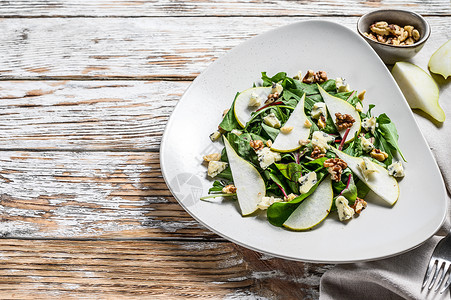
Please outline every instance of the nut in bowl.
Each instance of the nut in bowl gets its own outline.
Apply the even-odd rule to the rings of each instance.
[[[430,35],[430,27],[427,21],[420,15],[411,11],[401,10],[394,10],[388,9],[386,10],[379,10],[373,11],[364,15],[358,20],[357,29],[359,33],[371,46],[386,64],[393,64],[399,61],[408,60],[417,54],[422,48]]]

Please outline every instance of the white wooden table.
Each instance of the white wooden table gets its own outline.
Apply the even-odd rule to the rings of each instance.
[[[450,38],[450,0],[410,1],[351,0],[295,1],[194,1],[163,0],[155,1],[77,0],[36,1],[0,1],[0,209],[1,213],[0,234],[0,298],[107,298],[130,297],[161,298],[254,298],[259,296],[274,299],[318,299],[320,276],[332,266],[288,261],[270,257],[248,250],[222,239],[197,223],[180,207],[167,188],[159,169],[159,144],[166,122],[179,98],[194,78],[213,61],[248,38],[278,26],[309,19],[324,19],[338,22],[354,29],[359,15],[381,7],[410,9],[425,15],[433,28],[431,38],[414,62],[425,68],[428,58],[438,46]]]

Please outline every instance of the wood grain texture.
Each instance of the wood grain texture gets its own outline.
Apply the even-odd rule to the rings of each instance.
[[[11,149],[47,149],[86,150],[125,149],[158,151],[161,136],[168,118],[174,107],[190,82],[176,81],[171,82],[119,81],[0,81],[0,150]]]
[[[251,37],[277,27],[298,21],[314,19],[328,20],[342,24],[355,31],[356,17],[269,17],[261,18],[249,17],[223,18],[215,17],[203,18],[199,17],[171,18],[46,18],[28,19],[0,18],[0,29],[2,33],[0,37],[0,79],[46,79],[50,78],[63,79],[110,79],[114,78],[151,79],[193,79],[210,64],[229,50]],[[432,28],[434,43],[438,46],[451,38],[449,27],[449,18],[429,17]]]
[[[43,299],[78,299],[82,298],[97,299],[114,299],[128,297],[143,297],[147,299],[185,299],[191,297],[199,298],[230,299],[318,299],[320,276],[331,266],[288,261],[259,254],[227,242],[206,243],[202,242],[109,241],[93,241],[89,242],[71,241],[29,241],[0,239],[0,257],[2,264],[0,268],[0,298]]]
[[[4,237],[35,237],[68,238],[104,237],[127,238],[176,238],[219,239],[216,235],[197,223],[176,201],[172,196],[163,180],[159,166],[159,153],[125,152],[34,152],[0,151],[0,235]]]
[[[395,8],[412,10],[424,14],[435,14],[450,15],[449,0],[431,0],[427,1],[415,0],[410,1],[398,0],[378,0],[356,1],[350,0],[336,1],[332,0],[314,1],[305,0],[289,1],[278,0],[272,1],[247,1],[243,0],[225,1],[216,0],[210,1],[188,0],[190,1],[173,0],[151,1],[131,0],[127,1],[117,0],[104,0],[98,1],[80,0],[76,1],[64,0],[41,1],[37,0],[29,1],[4,1],[0,7],[0,16],[107,16],[188,16],[262,16],[287,15],[291,16],[346,15],[359,15],[378,8]]]

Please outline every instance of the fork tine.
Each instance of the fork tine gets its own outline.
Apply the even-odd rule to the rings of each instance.
[[[440,292],[441,294],[447,290],[451,283],[451,271],[450,274],[449,273],[448,278],[441,291]]]
[[[434,291],[437,292],[439,289],[441,285],[446,274],[448,273],[450,264],[449,262],[444,261],[443,264],[444,266],[440,276],[438,282]]]
[[[432,258],[431,259],[429,263],[427,271],[426,271],[422,286],[422,290],[426,285],[434,268],[436,260]]]
[[[441,260],[437,260],[437,265],[432,279],[428,287],[428,288],[430,291],[436,282],[437,277],[442,267],[443,263],[443,261]]]

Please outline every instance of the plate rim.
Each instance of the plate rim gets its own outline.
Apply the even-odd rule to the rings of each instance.
[[[223,60],[228,54],[236,52],[246,45],[250,41],[285,28],[305,23],[326,23],[333,26],[337,26],[344,30],[352,33],[355,37],[365,41],[366,48],[386,67],[382,60],[364,39],[351,29],[341,24],[327,20],[303,20],[294,22],[271,29],[245,40],[222,55],[201,72],[191,83],[182,95],[173,110],[165,126],[161,140],[159,152],[160,158],[160,168],[166,185],[173,196],[186,212],[200,224],[209,230],[227,240],[245,248],[261,253],[275,257],[293,261],[299,261],[313,263],[339,264],[376,261],[392,257],[406,253],[420,246],[436,234],[442,227],[446,219],[449,208],[449,204],[446,198],[446,189],[443,178],[436,160],[424,135],[409,105],[408,111],[419,130],[421,138],[425,144],[428,152],[433,159],[434,163],[433,167],[440,176],[440,185],[445,204],[445,208],[440,222],[433,232],[422,241],[408,248],[392,253],[369,258],[365,258],[348,260],[338,260],[312,259],[288,256],[257,248],[236,240],[233,238],[222,233],[216,229],[203,222],[199,217],[192,213],[183,202],[179,200],[170,184],[165,170],[166,168],[165,159],[166,155],[164,150],[166,146],[167,136],[173,121],[173,116],[180,106],[180,104],[193,87],[196,82],[201,80],[205,77],[209,70],[213,68]],[[390,79],[401,96],[404,101],[407,102],[402,92],[388,69],[387,70]]]

